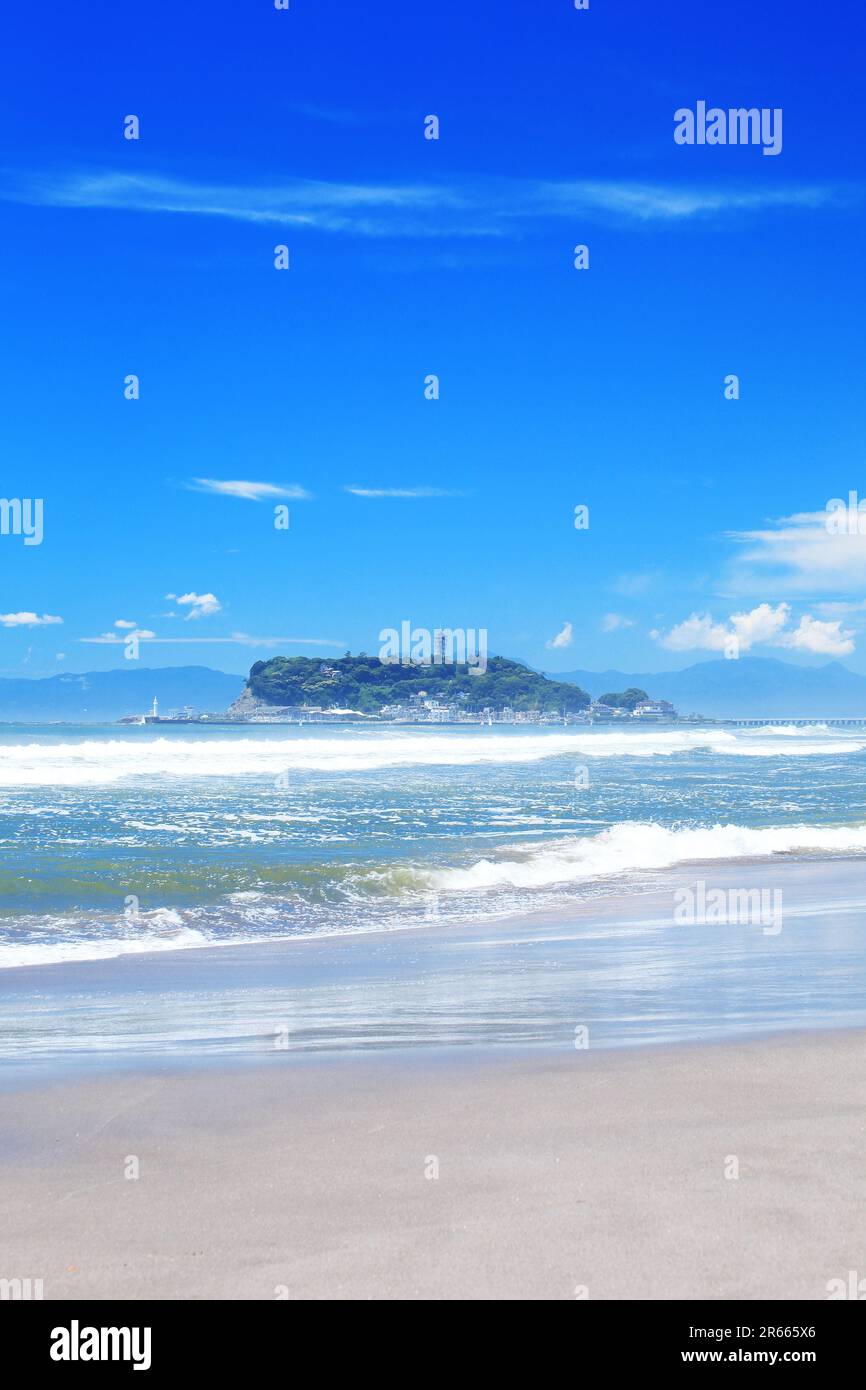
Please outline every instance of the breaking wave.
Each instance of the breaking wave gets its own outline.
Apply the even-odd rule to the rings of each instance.
[[[623,822],[593,836],[560,838],[531,846],[507,846],[467,867],[441,870],[430,875],[431,888],[441,892],[473,892],[497,888],[534,889],[581,882],[600,877],[622,877],[637,872],[671,867],[681,863],[732,861],[779,855],[832,855],[866,852],[866,825],[839,828],[798,825],[784,827],[754,828],[736,825],[674,829],[651,823]]]
[[[471,732],[423,733],[388,730],[347,730],[342,736],[216,737],[141,737],[5,743],[0,751],[0,787],[109,785],[135,778],[185,779],[263,777],[297,772],[358,773],[402,767],[466,766],[528,764],[559,756],[582,758],[650,758],[703,753],[747,758],[836,755],[866,750],[863,735],[828,734],[816,725],[806,730],[783,727],[732,731],[720,728],[658,729],[585,729],[530,733]]]
[[[754,828],[734,824],[697,828],[669,828],[656,823],[628,821],[591,835],[552,839],[540,843],[503,845],[486,857],[465,865],[434,867],[417,863],[323,865],[299,867],[293,881],[225,894],[215,903],[137,913],[132,920],[105,911],[41,915],[23,919],[0,935],[0,968],[103,959],[127,955],[315,936],[348,936],[366,932],[428,927],[516,916],[558,903],[605,896],[649,882],[647,875],[679,865],[767,859],[779,856],[828,858],[866,853],[866,825],[835,827],[806,825]]]

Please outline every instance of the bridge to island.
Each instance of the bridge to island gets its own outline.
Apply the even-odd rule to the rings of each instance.
[[[719,721],[724,723],[742,727],[777,727],[786,726],[805,727],[817,725],[825,725],[829,727],[866,727],[866,716],[846,717],[794,716],[786,717],[730,718]]]

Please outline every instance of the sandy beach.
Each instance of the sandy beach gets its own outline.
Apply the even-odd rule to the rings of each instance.
[[[42,1279],[47,1299],[575,1299],[825,1299],[828,1282],[866,1268],[864,1181],[863,875],[856,860],[694,867],[712,885],[782,884],[786,909],[779,933],[754,923],[676,925],[671,896],[684,871],[657,878],[652,888],[512,921],[129,955],[3,971],[0,1011],[5,1063],[0,1080],[0,1279]]]
[[[219,1299],[440,1299],[827,1298],[827,1281],[866,1268],[863,1164],[866,1033],[840,1032],[717,1045],[526,1056],[457,1053],[308,1060],[275,1056],[265,1064],[154,1070],[13,1090],[2,1097],[0,1192],[3,1277],[43,1278],[46,1299],[106,1298]]]

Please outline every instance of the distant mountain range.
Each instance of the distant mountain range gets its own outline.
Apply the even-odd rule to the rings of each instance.
[[[820,667],[799,667],[771,658],[748,658],[737,661],[717,660],[702,662],[676,672],[576,671],[552,674],[550,679],[581,687],[595,698],[604,693],[639,686],[653,698],[670,700],[681,713],[697,712],[709,717],[866,716],[866,679],[834,661]],[[152,669],[128,669],[61,675],[40,679],[0,678],[0,722],[106,722],[149,711],[155,695],[162,713],[169,713],[189,705],[201,711],[223,712],[240,695],[246,684],[243,677],[198,666]]]
[[[554,675],[558,681],[578,684],[595,698],[608,691],[620,691],[632,686],[646,690],[652,698],[669,700],[681,714],[695,712],[711,718],[741,717],[841,717],[866,716],[866,676],[855,674],[835,660],[820,667],[801,667],[770,658],[747,657],[736,660],[717,659],[698,663],[680,671],[655,673],[609,670],[602,672],[579,670]]]
[[[137,668],[59,675],[41,679],[0,678],[0,722],[110,722],[127,716],[150,711],[155,696],[161,713],[169,713],[189,705],[203,711],[224,711],[245,686],[244,678],[198,666],[159,669]]]

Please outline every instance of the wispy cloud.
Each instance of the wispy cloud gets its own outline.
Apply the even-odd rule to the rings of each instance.
[[[366,488],[355,485],[345,486],[345,491],[355,496],[374,499],[387,498],[410,499],[439,498],[453,498],[466,496],[465,492],[435,487],[379,488]]]
[[[845,616],[860,613],[866,613],[866,598],[855,601],[832,601],[816,603],[813,607],[825,617]]]
[[[633,619],[617,613],[611,612],[604,615],[601,623],[602,631],[607,632],[612,632],[620,629],[633,627],[635,624]]]
[[[130,634],[151,645],[174,644],[186,645],[197,644],[236,645],[267,648],[286,646],[313,646],[346,649],[347,641],[319,638],[282,636],[274,637],[261,637],[239,632],[226,636],[207,636],[160,637],[155,634],[143,631]],[[106,633],[98,636],[77,638],[80,643],[102,645],[123,644],[129,639],[113,633]]]
[[[692,188],[634,182],[591,181],[537,184],[536,189],[537,204],[550,215],[600,211],[630,219],[676,221],[722,213],[754,212],[776,207],[794,207],[813,208],[848,195],[837,189],[819,185],[794,186],[780,189]]]
[[[308,499],[311,495],[302,487],[295,484],[279,484],[242,480],[220,480],[201,478],[195,478],[186,485],[190,490],[254,501],[259,501],[278,498],[299,500]]]
[[[125,645],[132,639],[143,641],[154,640],[156,635],[153,631],[132,625],[132,630],[126,631],[124,637],[113,631],[104,633],[96,637],[79,639],[77,640],[100,645]]]
[[[362,115],[354,111],[342,108],[328,107],[306,102],[291,102],[291,109],[300,115],[310,119],[332,124],[345,125],[359,125],[367,122],[370,118],[369,114]]]
[[[760,529],[728,533],[728,538],[741,543],[731,578],[732,592],[751,592],[760,587],[784,594],[848,594],[862,590],[866,582],[866,516],[852,507],[833,512],[826,509],[779,518]]]
[[[612,591],[624,597],[636,597],[645,593],[655,584],[659,577],[656,573],[652,572],[644,573],[621,574],[610,586]]]
[[[23,611],[15,613],[0,614],[0,624],[7,628],[20,627],[32,627],[63,624],[62,617],[46,614],[38,615],[34,612]]]
[[[194,215],[369,236],[442,237],[510,236],[521,227],[542,219],[596,216],[623,221],[676,223],[719,215],[748,214],[775,208],[813,208],[855,200],[858,195],[840,185],[793,185],[786,188],[691,187],[634,181],[590,180],[545,181],[480,178],[450,183],[353,183],[297,179],[262,185],[221,184],[113,171],[18,174],[6,171],[2,196],[8,201],[56,207],[123,210]]]

